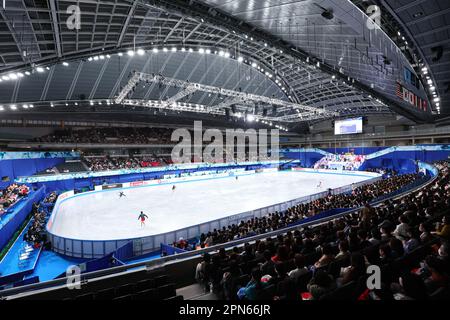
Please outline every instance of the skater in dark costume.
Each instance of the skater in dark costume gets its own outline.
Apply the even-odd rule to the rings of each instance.
[[[176,187],[174,184],[172,187],[172,191],[175,191]]]
[[[125,193],[124,192],[120,192],[119,194],[119,198],[126,197]]]
[[[148,220],[148,216],[141,211],[140,216],[139,214],[138,220],[142,221],[141,222],[141,227],[145,226],[145,222],[147,218]]]

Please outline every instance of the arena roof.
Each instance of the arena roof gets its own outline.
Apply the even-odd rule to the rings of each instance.
[[[420,110],[396,97],[397,81],[430,105],[430,93],[420,84],[417,88],[404,82],[403,75],[405,66],[416,76],[415,70],[424,68],[407,60],[407,51],[396,41],[391,39],[384,29],[368,27],[371,23],[358,2],[323,0],[319,1],[255,0],[226,1],[220,0],[189,1],[181,0],[112,0],[108,1],[6,0],[6,9],[0,9],[0,102],[4,111],[34,112],[38,110],[52,112],[54,106],[73,108],[112,101],[128,82],[133,71],[160,74],[164,76],[276,98],[324,110],[328,113],[305,118],[299,112],[298,121],[320,119],[328,117],[391,113],[396,112],[420,122],[431,120],[430,113]],[[424,23],[416,43],[424,55],[422,63],[430,67],[428,72],[440,98],[443,111],[449,95],[445,93],[445,78],[447,74],[441,66],[434,67],[430,60],[430,51],[437,43],[448,44],[448,3],[444,0],[433,0],[435,5],[423,9],[425,1],[414,1],[414,5],[423,7],[421,22],[408,20],[400,13],[412,11],[413,5],[397,6],[398,1],[385,1],[391,10],[390,15],[399,17],[399,24],[414,34],[414,26]],[[197,92],[183,97],[182,103],[218,107],[233,116],[237,110],[250,113],[268,113],[282,121],[293,110],[261,104],[237,106],[230,100],[208,93]],[[177,94],[181,90],[172,87],[142,83],[134,92],[132,99],[164,100]],[[66,10],[72,5],[78,5],[81,13],[80,30],[71,30],[67,22],[72,13]],[[447,35],[434,38],[431,26]],[[441,63],[448,61],[448,55],[444,54]],[[35,107],[23,111],[23,105]],[[440,9],[437,13],[429,8]]]

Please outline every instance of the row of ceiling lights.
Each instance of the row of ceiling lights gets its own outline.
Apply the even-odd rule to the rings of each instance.
[[[150,49],[149,52],[156,54],[161,51],[165,53],[170,52],[188,52],[190,53],[197,52],[202,55],[216,54],[222,57],[234,59],[241,63],[246,63],[259,71],[266,76],[271,79],[274,77],[274,74],[268,70],[266,70],[262,67],[256,62],[252,62],[248,60],[241,56],[236,57],[232,56],[230,52],[222,50],[214,50],[214,51],[209,48],[200,48],[196,51],[192,48],[187,48],[183,47],[180,49],[176,47],[167,48],[166,46],[161,49],[157,48]],[[144,56],[146,54],[146,50],[141,48],[137,49],[131,49],[126,52],[128,56],[132,57],[136,55],[140,56]],[[284,93],[288,95],[288,92],[281,80],[275,77],[275,82]],[[107,56],[102,55],[88,58],[88,61],[96,61],[101,60],[105,58],[110,58]],[[119,51],[118,56],[123,56],[125,53]],[[289,96],[290,100],[293,97]]]
[[[274,76],[271,72],[258,65],[258,63],[249,61],[240,56],[236,58],[227,51],[222,50],[218,51],[213,51],[208,48],[199,48],[197,52],[201,54],[216,54],[223,57],[236,59],[240,63],[244,62],[257,70],[272,80]],[[23,73],[19,72],[17,73],[13,73],[0,77],[0,81],[15,80],[22,77],[25,75],[31,75],[30,71],[26,71]],[[184,46],[180,50],[176,47],[168,48],[164,47],[161,49],[164,52],[176,52],[179,50],[182,52],[194,52],[193,48],[186,49]],[[145,55],[146,51],[141,48],[133,50],[129,50],[125,53],[131,57],[136,55],[141,56]],[[102,54],[90,57],[89,56],[88,61],[97,61],[111,58],[111,54]],[[292,99],[282,81],[276,77],[274,83],[287,95],[289,99]],[[48,66],[45,67],[39,66],[32,70],[42,74],[46,70],[51,70]],[[321,66],[319,61],[315,62],[311,61],[308,56],[305,61],[307,63],[312,63],[312,67],[315,69]],[[153,53],[158,53],[160,49],[154,47],[151,51]],[[68,62],[62,62],[61,64],[66,67],[70,66]],[[118,52],[117,56],[123,56],[124,52]],[[331,82],[336,79],[336,75],[332,75]],[[279,52],[284,53],[281,49]],[[437,103],[437,107],[439,107],[439,103]],[[264,44],[267,48],[267,43]],[[245,38],[248,38],[247,34]]]
[[[9,104],[9,109],[13,111],[18,110],[20,106],[21,105],[15,104],[11,104],[10,106]],[[32,104],[21,104],[22,108],[25,109],[33,109],[34,107],[34,105]],[[1,105],[0,106],[0,111],[5,111],[6,107],[7,106]]]

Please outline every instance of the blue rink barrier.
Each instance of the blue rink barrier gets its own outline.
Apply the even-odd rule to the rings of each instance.
[[[113,255],[114,257],[115,258],[120,261],[126,261],[132,258],[134,258],[133,251],[133,244],[131,240],[130,242],[129,242],[115,251]]]

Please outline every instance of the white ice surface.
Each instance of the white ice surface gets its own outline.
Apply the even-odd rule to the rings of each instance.
[[[372,178],[364,176],[296,172],[268,172],[244,176],[240,176],[238,180],[232,177],[227,178],[180,183],[176,184],[176,190],[172,192],[172,185],[162,185],[125,189],[126,197],[119,198],[119,189],[113,190],[87,193],[67,200],[61,203],[50,231],[56,235],[67,238],[85,240],[112,240],[136,238],[169,232],[210,221],[283,202],[335,188],[345,186]],[[138,217],[141,210],[150,217],[145,227],[141,227]],[[321,180],[322,188],[317,187]]]

